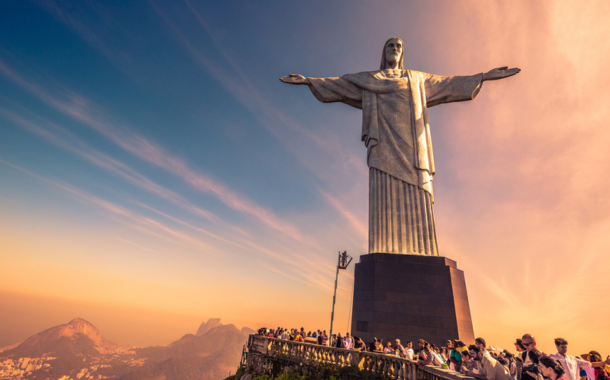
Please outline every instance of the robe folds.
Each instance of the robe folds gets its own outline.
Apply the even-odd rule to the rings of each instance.
[[[427,108],[446,103],[473,100],[481,89],[482,75],[444,77],[411,70],[381,70],[346,75],[334,78],[310,78],[310,90],[319,101],[326,103],[341,102],[362,110],[362,139],[367,149],[367,163],[370,169],[369,230],[369,253],[393,253],[431,255],[438,256],[434,218],[432,212],[433,195],[432,182],[435,170]]]

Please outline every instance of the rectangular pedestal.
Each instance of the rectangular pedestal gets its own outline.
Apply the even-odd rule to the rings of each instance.
[[[407,340],[411,340],[417,349],[417,339],[422,338],[437,345],[445,345],[447,340],[460,339],[467,344],[474,343],[474,334],[463,271],[459,270],[455,261],[442,257],[374,253],[361,256],[355,267],[355,277],[351,334],[355,336],[360,336],[367,344],[375,337],[383,339],[384,345],[389,341],[393,344],[395,339],[400,339],[404,346]]]

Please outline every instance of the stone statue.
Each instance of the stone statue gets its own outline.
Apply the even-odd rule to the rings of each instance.
[[[367,161],[369,168],[369,253],[389,253],[439,256],[434,222],[432,181],[435,170],[427,108],[446,103],[472,100],[477,96],[484,81],[502,79],[519,73],[521,69],[502,67],[471,76],[440,76],[403,69],[403,41],[399,38],[390,38],[385,44],[382,54],[380,70],[345,75],[337,78],[312,78],[294,74],[279,79],[286,84],[307,85],[315,97],[323,103],[342,102],[362,110],[362,139],[367,149]]]

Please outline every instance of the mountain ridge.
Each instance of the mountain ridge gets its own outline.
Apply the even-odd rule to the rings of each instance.
[[[243,345],[247,342],[249,328],[244,327],[240,330],[233,324],[222,325],[219,318],[211,318],[202,324],[204,333],[200,336],[189,333],[168,345],[133,348],[122,348],[105,339],[94,325],[81,318],[74,318],[69,323],[55,326],[33,335],[21,343],[0,353],[0,372],[14,367],[3,368],[4,363],[16,363],[25,371],[23,379],[39,380],[68,376],[73,378],[86,373],[108,379],[131,380],[185,380],[196,379],[213,380],[225,377],[226,373],[234,371],[240,360]]]
[[[216,327],[224,325],[220,322],[221,318],[209,318],[207,322],[202,323],[199,327],[195,335],[197,336],[201,336],[205,334],[210,330]]]
[[[58,340],[63,337],[71,338],[77,334],[81,334],[92,340],[96,345],[102,348],[111,348],[118,347],[117,345],[102,337],[101,333],[94,325],[82,318],[76,317],[68,323],[52,327],[30,337],[23,342],[16,348],[29,348],[40,344]]]

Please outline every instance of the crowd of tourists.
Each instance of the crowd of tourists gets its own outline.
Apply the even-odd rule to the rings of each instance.
[[[398,338],[393,342],[384,342],[376,338],[367,344],[358,336],[334,334],[329,338],[325,330],[310,331],[280,328],[274,329],[260,328],[257,334],[274,338],[321,345],[357,351],[364,351],[394,356],[417,361],[418,364],[437,366],[456,371],[480,380],[563,380],[610,380],[610,355],[604,361],[599,352],[594,351],[578,356],[572,356],[567,353],[568,343],[564,338],[558,338],[554,340],[557,352],[548,355],[536,349],[536,338],[530,334],[526,334],[515,342],[515,353],[487,345],[484,338],[477,338],[474,344],[467,346],[462,340],[447,341],[445,346],[439,347],[422,339],[417,342],[417,347],[413,349],[413,344],[410,340],[402,344]]]

